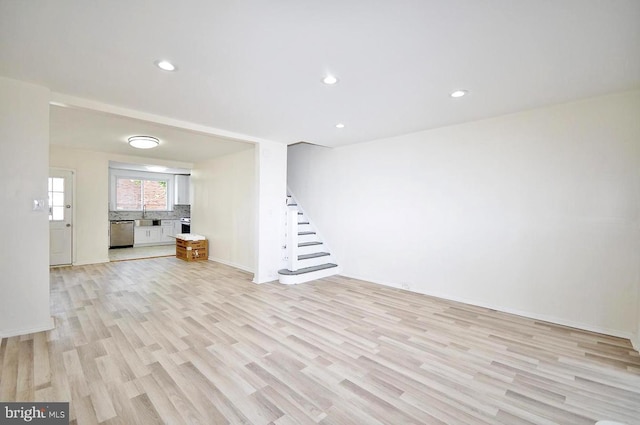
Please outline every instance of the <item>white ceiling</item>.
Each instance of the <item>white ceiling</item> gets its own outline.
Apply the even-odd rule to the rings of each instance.
[[[140,164],[126,163],[115,161],[109,161],[109,168],[113,169],[138,171],[147,172],[161,173],[166,174],[177,174],[190,175],[192,170],[191,169],[170,167],[160,167],[163,169],[158,169],[159,166],[152,164]]]
[[[0,75],[42,84],[57,92],[261,138],[290,143],[304,141],[333,146],[385,137],[618,91],[640,88],[640,1],[636,0],[367,0],[326,0],[319,2],[292,0],[89,1],[83,0],[34,1],[0,0]],[[158,59],[172,59],[180,69],[175,73],[162,72],[152,64]],[[325,86],[319,81],[327,71],[341,79],[336,86]],[[447,93],[460,87],[470,91],[468,96],[454,101]],[[334,128],[339,121],[346,125],[344,129]]]
[[[170,126],[96,111],[52,105],[50,109],[50,144],[74,148],[155,159],[160,159],[193,163],[244,150],[254,148],[252,143],[240,142],[186,130]],[[135,149],[128,145],[127,138],[135,135],[151,135],[160,139],[160,145],[152,149]]]

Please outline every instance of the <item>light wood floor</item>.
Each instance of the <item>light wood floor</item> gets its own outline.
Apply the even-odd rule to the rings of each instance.
[[[185,263],[171,257],[51,270],[52,310],[57,326],[53,331],[5,339],[0,344],[0,401],[71,401],[71,424],[292,424],[592,424],[601,418],[640,425],[640,358],[627,341],[340,277],[294,286],[251,284],[249,274],[212,262]]]
[[[170,245],[158,245],[137,247],[109,249],[109,261],[122,261],[136,259],[161,257],[166,256],[176,256],[176,251],[175,244]]]

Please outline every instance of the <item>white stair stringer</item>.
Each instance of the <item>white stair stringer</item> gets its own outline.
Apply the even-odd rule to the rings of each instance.
[[[337,274],[338,267],[334,263],[334,266],[330,268],[309,272],[305,272],[301,274],[295,275],[287,275],[279,274],[279,282],[283,284],[296,284],[303,283],[322,278],[332,276]]]
[[[283,269],[279,271],[279,282],[283,284],[298,284],[338,274],[340,270],[333,257],[313,225],[293,197],[289,195],[287,198],[287,205],[290,210],[293,206],[297,210],[297,214],[293,213],[292,215],[297,217],[297,234],[295,238],[297,245],[295,252],[297,259],[295,266],[296,270]],[[288,248],[284,256],[288,258],[289,252]]]

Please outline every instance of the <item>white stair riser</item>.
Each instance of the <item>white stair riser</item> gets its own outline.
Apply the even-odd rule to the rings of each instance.
[[[320,252],[324,252],[324,246],[325,245],[321,244],[320,245],[316,245],[304,247],[298,247],[297,253],[300,255],[315,253]]]
[[[319,241],[317,234],[313,234],[309,235],[298,235],[298,243],[312,242]]]
[[[302,260],[298,260],[298,269],[303,268],[329,263],[334,263],[333,259],[331,255],[326,255],[326,256],[311,258]],[[288,261],[287,254],[286,250],[283,250],[282,257],[282,261]],[[303,253],[299,253],[299,255],[304,255]],[[321,251],[314,251],[317,252],[323,252]]]
[[[331,267],[331,268],[320,270],[313,272],[296,275],[279,275],[279,281],[283,284],[295,284],[307,282],[334,275],[339,273],[339,267]],[[304,260],[299,260],[296,265],[298,270],[309,267],[320,266],[334,262],[330,254],[325,256],[311,258]],[[288,208],[290,212],[297,216],[298,226],[293,228],[300,233],[316,231],[311,224],[301,224],[309,221],[304,214],[296,214],[296,207],[292,206]],[[326,247],[321,243],[320,244],[302,247],[297,247],[295,255],[302,255],[326,252]],[[296,235],[296,243],[322,242],[319,238],[317,234],[301,235]],[[295,200],[291,196],[287,196],[287,205],[295,204]],[[283,253],[283,259],[286,259],[289,254],[287,249]],[[288,226],[289,231],[292,229]]]
[[[313,230],[310,224],[299,224],[298,227],[298,231],[300,232],[313,231]]]
[[[325,269],[309,273],[298,275],[286,276],[288,275],[279,275],[279,282],[283,284],[295,284],[307,282],[329,276],[335,275],[339,273],[338,267],[332,267],[334,268]]]
[[[326,255],[328,256],[325,256],[314,258],[307,259],[298,261],[298,268],[304,268],[333,262],[330,255]]]

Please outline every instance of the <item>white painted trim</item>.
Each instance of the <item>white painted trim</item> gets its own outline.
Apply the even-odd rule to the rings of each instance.
[[[334,250],[331,247],[329,242],[318,228],[314,221],[304,209],[298,201],[297,197],[291,190],[287,184],[287,191],[289,195],[297,206],[299,210],[310,224],[318,239],[323,243],[324,247],[323,249],[327,252],[329,252],[334,263],[340,265],[340,264]]]
[[[211,257],[212,256],[208,257],[208,261],[218,262],[219,263],[236,268],[249,273],[253,273],[256,271],[249,267],[230,262],[219,258]]]
[[[637,334],[633,335],[632,336],[630,339],[633,346],[636,351],[640,352],[640,330]]]
[[[278,282],[279,276],[267,276],[262,279],[263,280],[258,280],[257,276],[254,276],[254,279],[251,281],[255,284],[261,284],[274,282]]]
[[[448,300],[454,301],[516,315],[538,320],[544,321],[560,325],[622,338],[630,340],[634,345],[637,348],[633,340],[633,335],[631,332],[591,325],[562,318],[515,309],[508,307],[481,302],[437,292],[420,292],[413,290],[409,291]],[[396,283],[385,282],[365,277],[343,274],[343,276],[354,279],[360,280],[391,287],[407,290]]]
[[[76,228],[76,222],[77,224],[76,216],[77,206],[76,208],[77,190],[77,186],[76,177],[77,173],[76,169],[72,168],[68,168],[56,167],[49,166],[49,170],[58,170],[62,171],[71,172],[72,176],[72,216],[71,220],[72,230],[72,245],[71,260],[73,265],[76,260],[77,235]]]
[[[93,260],[81,262],[77,262],[72,264],[74,266],[81,266],[88,265],[105,263],[109,263],[110,261],[108,258],[107,259],[97,260]]]
[[[166,173],[157,173],[134,170],[126,170],[109,167],[109,204],[110,212],[141,212],[144,210],[116,210],[116,204],[117,178],[128,178],[143,179],[157,181],[166,181],[167,185],[167,210],[153,210],[147,212],[173,212],[175,205],[175,175]]]
[[[24,329],[16,329],[8,331],[4,331],[0,332],[0,338],[6,338],[36,333],[38,332],[47,331],[55,328],[55,322],[51,316],[45,325],[44,324]]]
[[[98,111],[110,114],[128,117],[190,130],[201,133],[208,134],[229,139],[238,140],[255,143],[277,143],[285,145],[287,143],[264,139],[207,126],[163,116],[117,106],[56,92],[51,92],[51,99],[50,103],[65,107],[73,107]]]
[[[294,271],[298,270],[298,245],[299,241],[298,216],[299,218],[298,209],[296,206],[287,206],[286,219],[287,224],[286,227],[287,237],[286,242],[287,270]]]

